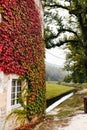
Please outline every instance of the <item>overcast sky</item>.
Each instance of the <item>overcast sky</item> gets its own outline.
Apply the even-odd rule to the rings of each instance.
[[[61,66],[65,65],[64,64],[66,55],[66,51],[63,50],[62,47],[58,48],[57,46],[56,48],[48,49],[46,49],[46,56],[45,61],[47,61],[49,63]]]
[[[66,53],[67,51],[62,49],[62,47],[57,47],[50,49],[46,49],[46,54],[45,52],[46,56],[45,61],[47,61],[49,63],[61,66],[63,66],[66,60]],[[64,18],[64,23],[66,24],[67,23],[67,19],[69,16],[68,12],[69,11],[65,10],[60,9],[59,14],[61,16],[65,16],[66,17],[66,21]],[[58,0],[63,4],[65,4],[64,0]],[[67,6],[69,3],[70,2],[66,2]]]

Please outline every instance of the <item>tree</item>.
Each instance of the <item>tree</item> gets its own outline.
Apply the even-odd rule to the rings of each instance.
[[[72,44],[74,49],[75,46],[81,47],[83,49],[83,53],[81,61],[83,62],[85,76],[87,76],[87,50],[86,52],[87,46],[87,0],[61,0],[63,1],[57,0],[43,0],[43,3],[45,7],[45,24],[46,22],[45,29],[45,38],[46,46],[48,49],[54,47],[58,46],[65,45],[68,43]],[[66,18],[64,14],[66,12],[68,14]],[[62,11],[62,15],[60,17],[60,10]],[[74,37],[75,38],[70,38],[70,37]],[[54,24],[54,26],[51,25]],[[79,67],[78,65],[77,68]]]
[[[68,43],[66,49],[67,47],[69,51],[68,52],[66,55],[66,60],[64,68],[66,70],[71,73],[68,73],[68,74],[71,78],[72,81],[76,83],[79,82],[79,83],[86,82],[85,68],[84,63],[84,52],[83,54],[84,51],[82,47],[77,46],[73,47],[73,44]]]

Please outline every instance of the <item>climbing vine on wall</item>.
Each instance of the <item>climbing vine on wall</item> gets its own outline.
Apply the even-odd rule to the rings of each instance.
[[[44,109],[39,107],[43,107],[44,101],[43,97],[45,93],[45,80],[44,61],[44,45],[41,30],[41,21],[39,15],[39,13],[35,5],[34,0],[0,0],[0,12],[2,16],[2,22],[0,22],[0,70],[7,74],[17,74],[21,76],[24,76],[26,80],[27,78],[28,84],[28,86],[30,90],[30,93],[29,102],[33,102],[31,103],[33,110],[32,108],[32,112],[29,114],[34,114],[42,111],[42,109]],[[34,109],[33,107],[34,105]],[[36,110],[35,109],[36,106]]]

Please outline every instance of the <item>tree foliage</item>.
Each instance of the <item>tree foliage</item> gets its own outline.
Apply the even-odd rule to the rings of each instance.
[[[61,0],[63,1],[57,0],[52,0],[46,1],[48,0],[43,0],[43,3],[45,7],[45,24],[46,22],[45,29],[45,37],[47,45],[47,48],[50,48],[55,46],[59,46],[65,43],[72,42],[84,42],[86,40],[86,36],[84,35],[87,35],[87,34],[84,33],[84,29],[86,32],[85,28],[86,30],[87,24],[87,17],[86,19],[87,15],[86,16],[87,8],[87,4],[86,0],[80,1],[82,0],[76,1],[72,0],[68,1],[70,0]],[[72,35],[76,37],[76,39],[69,40],[66,34],[61,41],[60,39],[60,35],[63,34],[63,35],[67,32],[69,32],[71,36],[72,36]],[[54,42],[53,43],[53,39],[55,39],[58,38],[58,40]],[[55,24],[54,25],[52,28],[51,24]],[[60,11],[62,12],[60,16]],[[66,15],[69,15],[66,17],[64,16]],[[54,30],[55,28],[55,32]],[[65,15],[64,14],[65,12]]]
[[[70,45],[71,47],[71,53],[73,54],[68,54],[68,56],[72,57],[73,62],[73,66],[72,71],[73,69],[76,73],[76,70],[78,70],[77,73],[78,76],[80,72],[79,70],[83,71],[83,73],[86,77],[87,75],[87,50],[86,52],[87,46],[87,0],[43,0],[43,3],[45,7],[45,24],[46,22],[45,29],[45,37],[46,47],[49,48],[50,48],[63,45]],[[79,56],[79,51],[80,51],[80,55]],[[75,56],[74,54],[75,52]],[[80,50],[81,49],[81,52]]]
[[[70,77],[70,81],[72,81],[76,83],[79,82],[79,83],[86,82],[87,79],[86,78],[85,68],[84,63],[85,59],[84,58],[84,49],[80,46],[74,46],[73,48],[73,44],[69,44],[71,43],[67,44],[67,47],[69,51],[68,52],[66,55],[66,57],[65,68],[64,66],[65,70],[67,70],[69,73],[68,77],[69,76]]]

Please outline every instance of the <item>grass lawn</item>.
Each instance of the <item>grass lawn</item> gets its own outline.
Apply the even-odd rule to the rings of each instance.
[[[77,91],[74,95],[62,103],[56,107],[56,109],[59,108],[57,109],[61,108],[60,109],[58,112],[58,114],[56,114],[57,117],[61,119],[64,119],[64,116],[66,119],[66,117],[74,115],[76,111],[84,111],[84,97],[87,96],[87,92],[84,91],[84,93],[80,93],[82,92],[78,93],[78,91],[80,91],[86,89],[87,89],[87,83],[82,83],[84,84],[77,84],[76,89],[77,87]],[[65,88],[64,85],[63,87]],[[70,88],[72,89],[71,86]],[[68,86],[67,88],[69,88]],[[67,89],[66,91],[68,91]]]
[[[74,90],[72,89],[74,88],[70,87],[59,85],[55,83],[46,83],[46,99],[50,99],[51,98],[62,94],[71,90]]]

